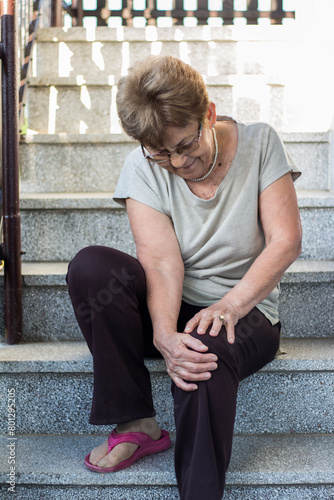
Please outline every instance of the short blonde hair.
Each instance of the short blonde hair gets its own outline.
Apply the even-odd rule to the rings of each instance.
[[[131,137],[143,144],[155,148],[162,147],[166,126],[184,127],[193,121],[200,123],[205,120],[210,102],[206,86],[201,75],[193,68],[179,59],[169,55],[167,56],[151,56],[137,63],[129,69],[128,75],[121,78],[118,84],[118,91],[116,100],[118,113],[124,131]]]

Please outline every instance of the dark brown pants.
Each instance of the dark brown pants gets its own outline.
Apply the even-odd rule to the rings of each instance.
[[[141,418],[155,416],[151,391],[150,375],[144,364],[144,357],[162,357],[152,344],[152,327],[146,303],[146,283],[144,270],[136,259],[122,252],[107,247],[94,246],[82,249],[70,263],[67,278],[69,292],[77,320],[93,357],[94,369],[94,390],[90,423],[100,425],[113,424]],[[207,345],[218,357],[218,367],[212,374],[211,379],[199,383],[198,391],[188,392],[178,389],[172,381],[176,429],[175,468],[181,500],[220,500],[223,496],[226,472],[230,459],[239,381],[255,372],[272,360],[279,346],[279,324],[272,326],[259,309],[255,308],[236,325],[236,342],[232,345],[228,344],[224,326],[217,337],[198,335],[196,329],[191,334]],[[182,302],[177,331],[182,332],[187,321],[202,308]]]

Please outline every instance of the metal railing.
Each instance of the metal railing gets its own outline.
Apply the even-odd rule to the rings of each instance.
[[[35,40],[39,19],[39,14],[41,10],[42,0],[23,0],[18,3],[19,12],[18,19],[20,28],[18,34],[18,39],[20,59],[20,76],[19,99],[19,126],[21,129],[24,119],[24,112],[25,98],[27,86],[27,81],[28,73],[32,57],[32,51]]]
[[[121,18],[122,26],[132,26],[134,18],[144,18],[147,25],[157,25],[157,18],[170,17],[173,25],[183,25],[186,18],[192,17],[196,19],[198,25],[208,24],[208,20],[214,18],[221,18],[223,25],[233,25],[236,18],[244,18],[247,24],[258,24],[258,19],[269,19],[271,24],[282,24],[282,20],[287,18],[294,19],[295,15],[294,11],[283,10],[283,0],[270,0],[270,10],[260,10],[259,0],[247,0],[247,9],[239,10],[237,0],[218,0],[219,7],[215,10],[211,9],[209,0],[197,0],[197,8],[193,10],[184,9],[184,0],[174,0],[171,10],[158,8],[164,3],[157,0],[145,0],[144,8],[136,8],[136,0],[122,0],[122,6],[118,9],[112,8],[112,3],[107,0],[96,0],[96,9],[83,9],[83,0],[53,0],[52,26],[62,26],[65,13],[70,15],[72,19],[72,26],[82,26],[84,17],[96,18],[96,26],[107,26],[111,18]]]
[[[21,262],[21,221],[19,203],[19,103],[18,80],[18,67],[22,67],[22,73],[20,89],[20,119],[23,120],[23,102],[26,80],[35,30],[37,26],[37,13],[40,3],[29,0],[22,0],[18,2],[14,0],[1,0],[1,40],[0,45],[2,89],[1,97],[2,111],[2,232],[3,242],[0,246],[0,259],[4,261],[4,309],[5,339],[8,344],[18,343],[22,337],[22,285]],[[18,34],[18,18],[20,22],[20,28]]]

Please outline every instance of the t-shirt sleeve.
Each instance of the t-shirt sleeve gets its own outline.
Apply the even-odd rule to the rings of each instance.
[[[149,206],[163,213],[166,213],[160,194],[158,194],[161,188],[159,180],[156,176],[148,162],[141,155],[137,149],[127,156],[115,189],[113,200],[124,208],[126,207],[126,199],[131,198]]]
[[[290,171],[294,182],[296,180],[301,176],[301,171],[298,169],[278,134],[272,127],[268,125],[268,133],[264,139],[262,147],[263,147],[260,167],[259,184],[259,194],[267,187],[275,181]]]

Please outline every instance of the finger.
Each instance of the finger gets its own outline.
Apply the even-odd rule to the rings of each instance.
[[[177,376],[173,376],[172,379],[177,387],[188,392],[194,391],[198,389],[198,387],[196,384],[190,383],[185,382],[183,379]]]
[[[183,332],[188,333],[192,331],[198,326],[200,319],[196,314],[193,318],[188,321]]]
[[[224,323],[218,318],[220,317],[218,313],[212,310],[210,313],[210,315],[206,315],[202,317],[198,327],[196,331],[200,334],[205,334],[212,323],[212,326],[209,332],[212,336],[217,336],[219,333]]]
[[[199,352],[204,352],[208,350],[208,346],[207,346],[200,340],[195,338],[188,334],[182,336],[182,341],[185,346]]]
[[[225,326],[227,334],[227,339],[230,344],[233,344],[235,340],[235,336],[234,323],[231,321],[227,321],[229,322],[226,322]]]
[[[217,361],[218,359],[216,355],[212,353],[203,352],[208,350],[208,346],[207,346],[199,340],[189,335],[184,335],[182,338],[183,344],[188,348],[193,350],[185,349],[182,354],[186,356],[190,360],[196,363],[200,363],[213,361]]]
[[[197,328],[197,333],[201,335],[205,334],[208,328],[213,321],[213,318],[208,319],[206,318],[202,318]]]
[[[180,370],[180,369],[176,371],[178,372],[173,371],[172,373],[172,377],[178,377],[182,379],[185,383],[194,383],[204,381],[206,381],[210,379],[212,375],[210,371],[208,371],[201,373],[194,373],[190,371],[184,370]]]
[[[180,355],[176,356],[172,359],[169,360],[171,365],[175,368],[180,367],[184,368],[187,364],[196,365],[203,365],[217,362],[218,358],[215,354],[211,353],[202,354],[188,349],[185,349]]]
[[[186,370],[191,373],[201,373],[208,372],[216,370],[218,366],[217,362],[203,363],[196,363],[186,362],[182,364],[182,369]]]
[[[207,331],[210,325],[215,321],[217,314],[216,315],[214,311],[206,311],[201,317],[197,330],[198,335],[199,334],[205,334]]]
[[[211,336],[217,336],[220,332],[223,326],[224,326],[224,322],[222,322],[219,318],[215,318],[212,324],[212,328],[210,329],[209,334]]]

